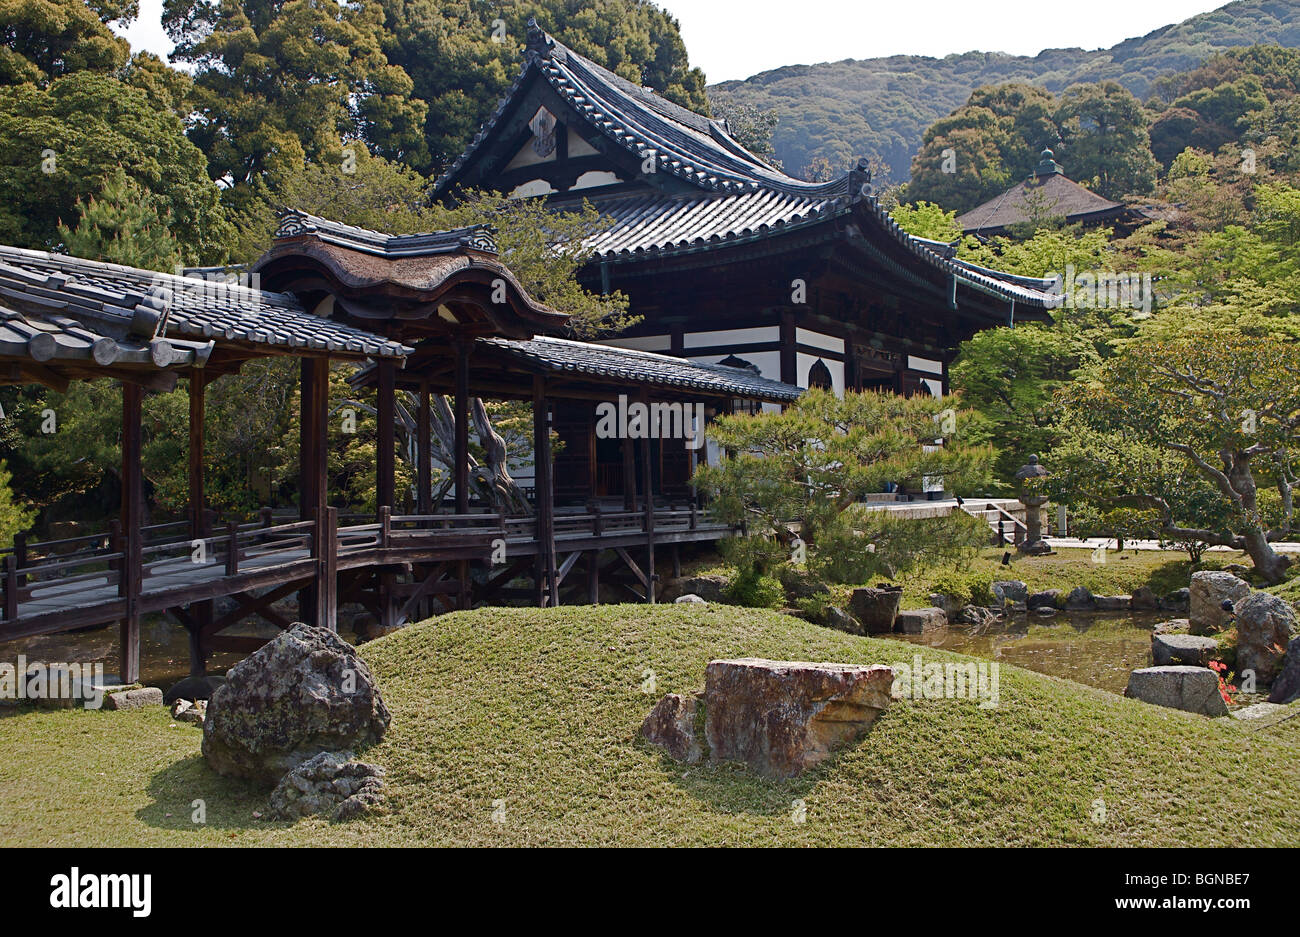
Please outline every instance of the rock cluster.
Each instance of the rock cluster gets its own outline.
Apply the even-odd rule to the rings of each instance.
[[[824,760],[836,749],[860,737],[889,704],[894,675],[891,667],[827,663],[787,662],[748,658],[709,662],[704,693],[699,698],[671,694],[659,702],[644,723],[641,731],[649,741],[664,748],[673,758],[690,763],[704,757],[706,746],[709,760],[743,762],[762,775],[780,778],[793,777]],[[704,711],[704,741],[700,740],[697,730],[700,706]]]

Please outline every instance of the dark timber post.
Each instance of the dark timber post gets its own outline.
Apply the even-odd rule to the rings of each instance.
[[[393,507],[395,492],[395,365],[391,359],[381,359],[377,365],[378,373],[376,487],[378,507]]]
[[[313,538],[314,553],[318,559],[319,598],[316,619],[317,624],[332,631],[337,631],[337,573],[338,561],[337,548],[338,544],[337,535],[338,517],[336,508],[327,506],[322,515],[322,522],[318,527]]]
[[[326,499],[326,449],[329,363],[326,357],[306,357],[300,360],[300,519],[317,521],[315,533],[318,537],[324,518]],[[317,603],[320,592],[318,579],[314,580],[299,592],[300,619],[307,622],[317,622]]]
[[[189,383],[189,517],[192,540],[204,540],[206,532],[205,449],[205,395],[208,378],[204,372],[196,369],[191,371]],[[213,601],[205,600],[193,604],[191,608],[192,623],[189,627],[190,676],[203,676],[206,672],[206,656],[203,646],[203,638],[210,631],[213,619]]]
[[[546,585],[541,599],[544,605],[558,606],[558,585],[556,581],[554,531],[554,496],[550,431],[544,378],[538,374],[533,380],[535,478],[539,581]]]
[[[455,463],[456,514],[465,514],[469,513],[469,456],[468,435],[469,413],[469,358],[470,346],[467,341],[457,340],[454,345],[455,357],[455,391],[454,412],[455,434]]]
[[[126,683],[134,683],[140,678],[140,635],[139,600],[143,570],[141,534],[143,486],[141,465],[142,445],[142,411],[143,389],[140,385],[124,382],[121,436],[122,474],[121,522],[124,529],[126,546],[122,569],[126,610],[120,629],[121,678]]]
[[[781,381],[790,384],[797,384],[797,331],[794,311],[781,311],[779,334],[780,347],[779,356]]]
[[[430,427],[431,415],[430,390],[428,381],[421,381],[419,397],[417,436],[417,456],[418,460],[417,481],[417,513],[427,515],[433,513],[432,498],[431,450],[431,431]]]
[[[645,519],[644,523],[647,540],[646,601],[651,604],[655,604],[655,543],[654,498],[652,479],[652,440],[648,433],[641,441]],[[650,407],[648,393],[642,392],[641,401],[646,407],[647,421],[649,421]]]
[[[621,442],[624,496],[624,511],[629,513],[634,511],[636,507],[635,501],[636,495],[636,471],[632,440],[625,435]]]

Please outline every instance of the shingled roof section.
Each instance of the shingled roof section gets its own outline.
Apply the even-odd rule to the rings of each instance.
[[[207,341],[243,343],[275,350],[325,353],[341,357],[405,357],[411,349],[386,338],[311,314],[292,296],[224,282],[181,276],[0,245],[0,303],[29,324],[38,319],[67,334],[62,346],[79,355],[80,343],[87,340],[78,330],[125,343],[119,353],[125,354],[134,344],[165,341],[174,349],[185,349],[187,339],[204,348]],[[201,364],[207,352],[200,357],[170,363]]]
[[[602,193],[588,189],[550,197],[557,209],[585,197],[608,221],[608,227],[585,241],[597,262],[624,263],[700,251],[765,238],[849,218],[895,241],[930,278],[947,275],[980,292],[1040,309],[1053,308],[1052,295],[997,271],[967,266],[933,249],[933,243],[904,233],[864,185],[868,177],[860,168],[830,182],[814,183],[792,178],[747,151],[728,133],[724,122],[698,115],[632,83],[580,55],[530,22],[525,63],[519,76],[469,146],[436,183],[435,198],[448,197],[531,77],[543,79],[594,129],[641,161],[653,153],[661,177],[673,176],[692,184],[687,194],[632,192]],[[841,237],[829,223],[825,226],[827,238]]]
[[[497,254],[498,248],[491,230],[485,224],[429,233],[393,235],[329,220],[298,210],[290,209],[283,213],[274,238],[281,239],[313,234],[322,241],[366,253],[389,258],[422,257],[468,250]]]
[[[1011,226],[1033,221],[1035,216],[1044,213],[1056,217],[1063,217],[1067,223],[1098,222],[1124,213],[1126,209],[1122,203],[1108,200],[1065,176],[1050,150],[1046,150],[1035,174],[998,196],[957,217],[956,222],[965,233],[995,235]]]
[[[803,388],[762,377],[749,369],[693,362],[681,358],[637,350],[542,336],[527,340],[481,338],[477,343],[501,349],[509,355],[546,371],[584,374],[599,378],[622,380],[639,384],[672,386],[717,396],[738,397],[774,402],[792,402],[803,393]]]

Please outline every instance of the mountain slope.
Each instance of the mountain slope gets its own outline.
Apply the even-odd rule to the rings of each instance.
[[[1241,0],[1104,50],[1048,49],[1034,57],[978,52],[936,58],[906,55],[779,68],[741,81],[724,82],[708,89],[733,94],[738,101],[777,111],[780,118],[774,136],[776,154],[788,171],[798,174],[813,158],[825,157],[837,171],[861,156],[878,156],[890,166],[893,180],[907,179],[911,160],[928,125],[966,102],[971,90],[983,84],[1026,80],[1056,92],[1078,82],[1117,79],[1141,99],[1146,97],[1156,77],[1196,66],[1214,51],[1262,42],[1300,48],[1300,4],[1292,0]]]

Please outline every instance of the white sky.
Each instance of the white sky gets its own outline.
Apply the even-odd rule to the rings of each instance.
[[[1034,55],[1046,48],[1104,48],[1223,5],[1227,0],[1091,0],[1082,8],[1056,0],[689,0],[658,0],[680,23],[692,64],[703,68],[710,83],[742,78],[780,66],[904,54],[939,56],[976,50]],[[124,32],[134,49],[147,49],[165,58],[172,46],[160,26],[162,0],[140,0],[141,17]]]

